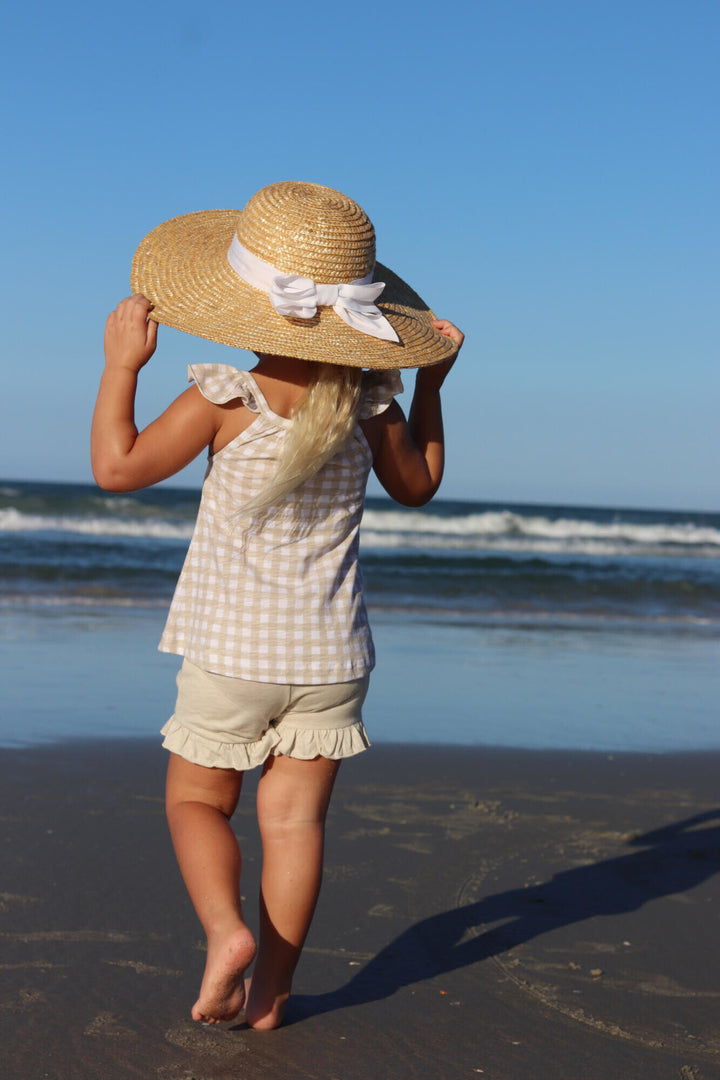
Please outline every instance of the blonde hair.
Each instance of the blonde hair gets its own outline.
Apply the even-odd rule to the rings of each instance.
[[[341,449],[353,432],[359,411],[362,386],[362,372],[360,368],[315,362],[313,376],[292,414],[292,422],[283,441],[275,474],[265,489],[241,508],[239,516],[245,518],[251,515],[259,518],[258,524],[263,523],[269,513],[297,488],[313,476]]]

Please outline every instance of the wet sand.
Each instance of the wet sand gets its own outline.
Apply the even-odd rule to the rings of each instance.
[[[273,1033],[253,1033],[240,1018],[219,1028],[203,1028],[189,1020],[204,962],[200,929],[184,891],[167,836],[162,801],[164,754],[154,743],[136,740],[0,751],[0,808],[4,854],[0,901],[0,1039],[3,1080],[117,1080],[134,1077],[162,1080],[386,1080],[449,1080],[479,1076],[489,1080],[703,1080],[720,1079],[720,917],[720,834],[719,753],[646,755],[380,746],[343,765],[330,814],[323,894],[297,976],[285,1027]],[[243,889],[252,926],[260,855],[253,808],[254,781],[250,776],[234,823],[245,855]]]

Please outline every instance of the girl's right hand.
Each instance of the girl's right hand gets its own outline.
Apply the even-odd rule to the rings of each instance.
[[[136,295],[122,300],[117,307],[109,316],[106,323],[104,342],[106,366],[114,368],[126,368],[136,373],[147,363],[155,351],[157,340],[157,323],[147,317],[154,306],[143,295]]]

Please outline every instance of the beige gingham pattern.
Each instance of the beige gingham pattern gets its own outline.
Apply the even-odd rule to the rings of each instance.
[[[289,496],[286,504],[270,514],[261,527],[238,516],[238,510],[262,489],[274,472],[278,451],[289,422],[273,413],[251,374],[223,364],[193,365],[188,372],[206,398],[219,404],[239,397],[258,416],[249,427],[209,460],[195,529],[160,643],[160,650],[180,654],[205,671],[261,682],[316,685],[360,678],[374,667],[374,650],[364,602],[358,555],[359,529],[367,480],[372,463],[371,451],[359,426],[341,452]],[[374,373],[368,380],[360,416],[381,412],[402,388],[398,372]]]

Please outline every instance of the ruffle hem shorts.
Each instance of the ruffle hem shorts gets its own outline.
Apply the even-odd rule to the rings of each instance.
[[[343,683],[319,685],[281,685],[255,682],[208,672],[185,660],[177,676],[178,694],[174,713],[162,729],[164,747],[193,763],[208,767],[230,768],[243,771],[261,764],[272,754],[310,760],[320,756],[335,760],[355,755],[370,746],[360,713],[369,686],[369,675]]]

